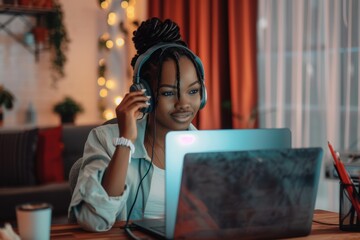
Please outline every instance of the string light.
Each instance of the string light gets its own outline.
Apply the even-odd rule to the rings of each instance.
[[[112,48],[114,44],[112,40],[107,40],[106,42],[106,46],[109,50],[110,49]]]
[[[123,97],[119,96],[117,96],[114,100],[114,102],[116,106],[120,104],[123,99]]]
[[[110,79],[106,81],[106,87],[109,89],[114,89],[116,84],[115,85],[115,81]]]
[[[135,10],[133,6],[129,6],[127,9],[127,17],[130,19],[134,19],[135,15]]]
[[[115,2],[112,5],[112,0],[100,0],[100,7],[107,10],[106,20],[105,20],[108,26],[108,32],[103,33],[99,38],[99,51],[104,51],[106,58],[110,52],[114,47],[117,47],[119,51],[123,51],[121,48],[125,46],[128,37],[132,30],[127,25],[127,23],[132,23],[136,25],[137,21],[134,21],[135,15],[135,8],[134,8],[136,0],[121,0],[117,0],[116,4],[120,1],[120,5],[122,9],[118,9],[114,8]],[[116,117],[113,106],[109,107],[109,103],[112,105],[108,98],[112,98],[118,86],[117,79],[107,79],[107,67],[105,59],[103,58],[99,60],[97,83],[99,87],[99,94],[100,98],[98,100],[101,117],[105,119],[110,119]],[[115,96],[113,99],[114,104],[119,105],[123,98],[122,96]],[[118,25],[119,36],[113,36],[114,30],[113,27]],[[126,20],[122,19],[123,14],[126,14]]]
[[[106,79],[103,77],[99,77],[97,82],[99,86],[104,86],[106,82]]]
[[[106,109],[103,113],[103,117],[107,120],[109,120],[115,117],[115,116],[112,110],[108,109]]]
[[[102,9],[107,9],[109,7],[109,3],[107,1],[103,1],[103,3],[102,1],[100,5]]]
[[[108,94],[108,90],[104,88],[102,88],[99,93],[100,97],[105,98]]]
[[[121,3],[121,7],[124,9],[126,9],[129,5],[128,1],[122,1]]]
[[[121,37],[120,37],[116,39],[116,44],[119,48],[120,47],[124,46],[125,42],[125,40]]]
[[[108,15],[107,23],[112,26],[115,25],[117,19],[117,15],[113,12],[110,12]]]

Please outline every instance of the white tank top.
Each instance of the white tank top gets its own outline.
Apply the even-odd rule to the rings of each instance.
[[[144,217],[147,218],[163,218],[165,215],[165,170],[161,169],[154,165],[153,166],[154,168],[152,178],[149,194],[145,209]]]

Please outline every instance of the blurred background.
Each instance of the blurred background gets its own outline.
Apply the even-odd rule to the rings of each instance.
[[[141,22],[149,17],[156,16],[162,19],[171,18],[179,24],[184,39],[190,47],[204,62],[208,102],[193,123],[200,129],[251,128],[288,128],[292,131],[293,147],[321,146],[324,150],[324,161],[319,188],[316,208],[338,211],[339,197],[338,179],[332,177],[331,160],[327,145],[329,140],[347,161],[349,154],[358,154],[360,147],[359,74],[360,2],[350,0],[226,0],[173,1],[159,0],[96,0],[14,1],[0,0],[0,90],[10,92],[15,98],[11,108],[1,104],[2,118],[2,128],[21,128],[25,126],[56,126],[61,124],[60,111],[53,111],[56,105],[66,99],[78,103],[74,126],[98,124],[114,117],[114,110],[132,83],[132,69],[129,64],[135,52],[131,39],[132,33]]]

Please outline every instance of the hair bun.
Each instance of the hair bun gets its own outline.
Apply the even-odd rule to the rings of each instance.
[[[176,44],[186,45],[181,38],[179,26],[174,22],[172,20],[168,19],[162,22],[159,18],[151,18],[141,23],[137,30],[133,32],[133,37],[132,39],[134,43],[137,53],[132,60],[131,65],[134,66],[138,56],[146,52],[150,48],[155,45],[161,42],[178,43]]]

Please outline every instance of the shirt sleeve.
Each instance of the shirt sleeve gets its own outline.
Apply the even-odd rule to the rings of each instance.
[[[126,219],[126,202],[130,191],[126,188],[121,196],[111,197],[106,192],[101,183],[105,170],[109,163],[114,149],[111,149],[112,145],[108,145],[107,137],[94,130],[90,133],[86,143],[83,158],[83,165],[80,170],[77,182],[72,198],[69,209],[75,216],[78,223],[85,229],[91,231],[106,231],[110,229],[117,219]]]

